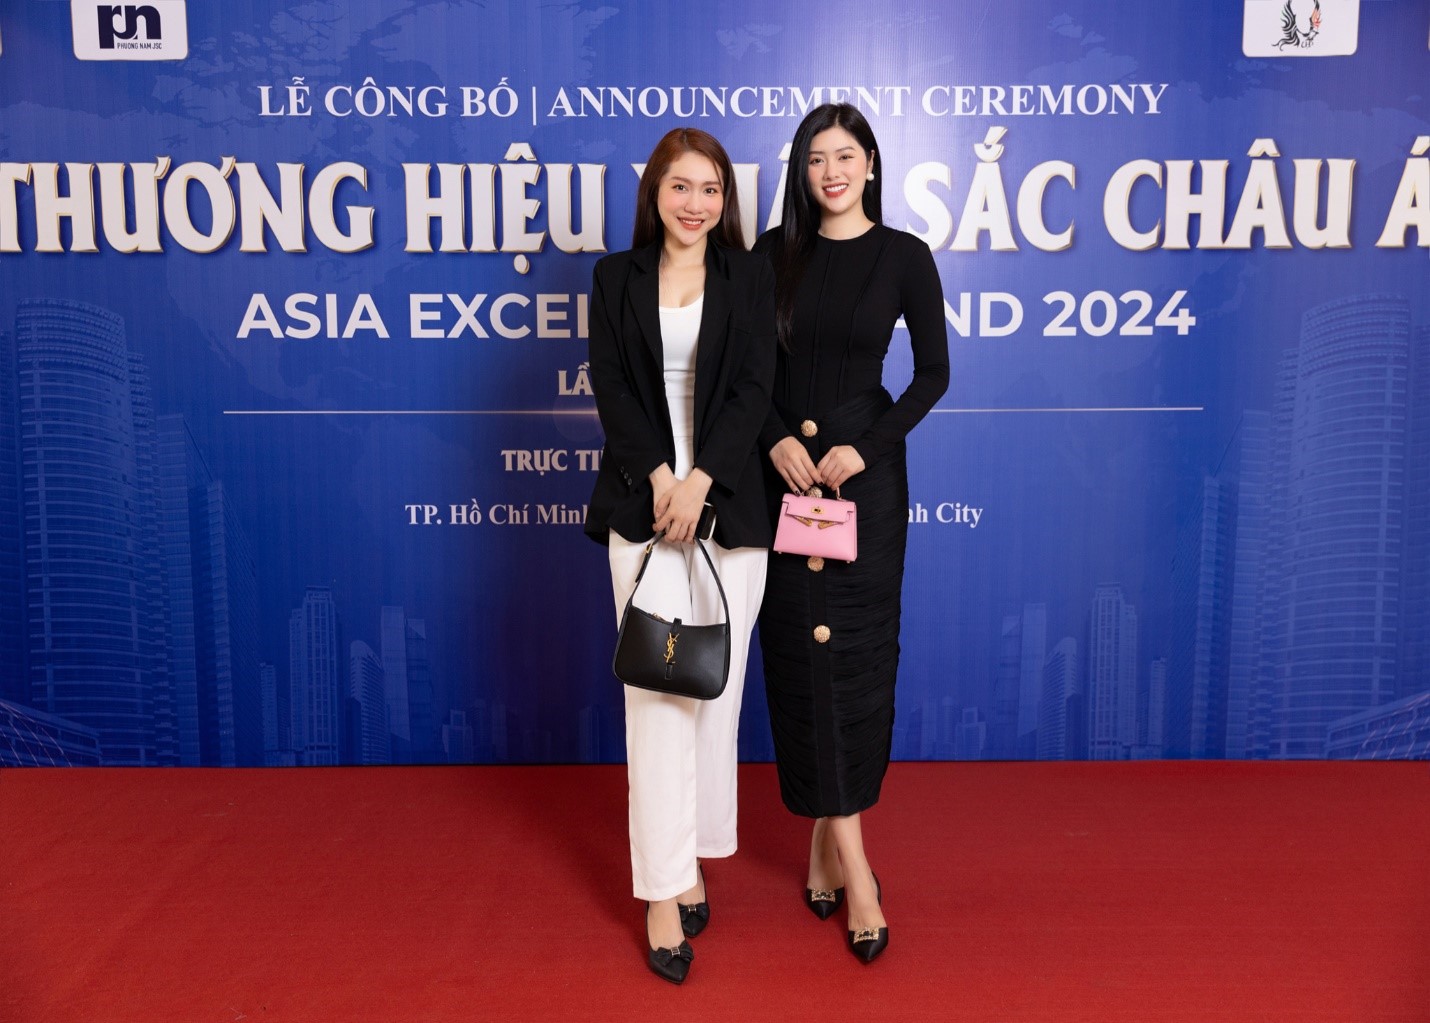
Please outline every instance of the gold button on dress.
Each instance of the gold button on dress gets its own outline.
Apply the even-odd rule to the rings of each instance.
[[[819,572],[823,570],[824,566],[824,559],[819,556],[810,556],[807,563],[809,569],[814,572]]]
[[[811,438],[817,435],[818,431],[818,426],[814,421],[807,419],[800,424],[800,430],[803,436],[807,438]]]
[[[814,640],[821,644],[827,643],[831,636],[831,632],[828,626],[824,625],[819,625],[813,631]]]

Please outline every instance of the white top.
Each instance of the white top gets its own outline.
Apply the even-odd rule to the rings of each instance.
[[[659,307],[660,325],[663,346],[664,380],[673,433],[679,447],[681,441],[689,442],[693,436],[694,376],[698,335],[703,307],[703,293],[693,303],[682,307]]]

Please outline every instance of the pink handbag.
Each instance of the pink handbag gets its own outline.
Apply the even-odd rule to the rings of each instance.
[[[855,502],[835,498],[802,496],[786,493],[783,498],[773,546],[775,552],[820,557],[853,562],[857,555],[857,520]]]

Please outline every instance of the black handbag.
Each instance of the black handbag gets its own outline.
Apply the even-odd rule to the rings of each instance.
[[[643,689],[704,700],[714,699],[723,693],[727,682],[731,652],[729,606],[718,574],[702,540],[695,541],[714,576],[724,610],[724,623],[694,626],[677,619],[671,622],[634,605],[635,595],[659,537],[647,545],[634,588],[624,610],[612,663],[612,671],[624,684]]]

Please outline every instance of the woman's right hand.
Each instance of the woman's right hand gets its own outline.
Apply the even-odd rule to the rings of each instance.
[[[657,521],[663,517],[669,504],[671,493],[679,481],[673,472],[668,463],[663,463],[648,475],[653,491],[653,507],[654,517]]]
[[[770,449],[769,456],[775,469],[794,493],[802,493],[821,481],[818,470],[805,448],[796,438],[790,436],[783,439]]]

